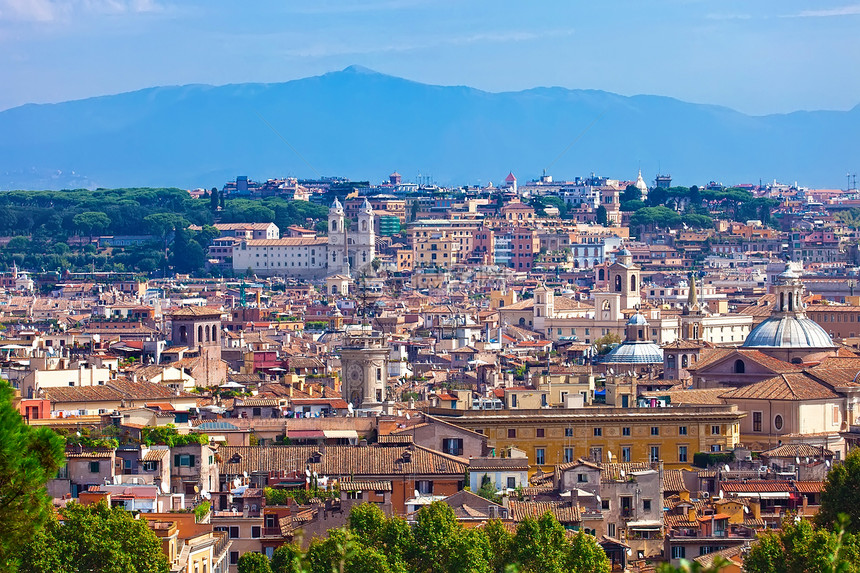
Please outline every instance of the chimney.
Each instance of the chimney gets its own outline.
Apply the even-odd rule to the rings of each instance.
[[[697,516],[697,513],[695,507],[695,506],[690,505],[692,506],[688,508],[687,519],[692,522],[696,520]]]

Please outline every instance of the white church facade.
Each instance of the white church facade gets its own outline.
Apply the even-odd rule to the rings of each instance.
[[[330,208],[328,218],[328,237],[298,237],[275,239],[253,239],[240,241],[233,249],[233,269],[236,274],[249,273],[265,277],[276,276],[312,280],[338,275],[346,277],[356,276],[367,271],[376,255],[375,247],[376,233],[373,210],[366,198],[359,212],[357,223],[347,221],[342,204],[336,197]]]

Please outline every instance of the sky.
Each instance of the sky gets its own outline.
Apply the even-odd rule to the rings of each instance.
[[[648,94],[668,96],[691,102],[723,105],[754,115],[818,109],[846,110],[860,104],[860,2],[840,1],[635,0],[602,2],[571,0],[529,2],[502,0],[294,0],[242,2],[219,0],[0,0],[0,110],[28,103],[48,103],[123,92],[160,85],[280,82],[325,73],[355,64],[424,83],[469,86],[495,92],[546,86],[604,90],[626,95]]]

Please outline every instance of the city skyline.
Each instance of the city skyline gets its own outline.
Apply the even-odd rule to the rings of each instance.
[[[0,0],[0,46],[7,55],[0,63],[8,87],[0,97],[0,110],[28,103],[47,103],[111,94],[159,85],[214,84],[287,81],[357,65],[428,84],[464,85],[492,92],[513,91],[541,86],[604,90],[625,95],[650,94],[725,106],[753,115],[820,109],[847,110],[859,104],[860,80],[847,72],[860,64],[860,53],[850,47],[850,32],[860,16],[860,4],[826,2],[812,10],[799,1],[751,6],[742,3],[664,2],[643,6],[625,1],[612,7],[547,3],[538,10],[512,3],[431,3],[420,0],[396,0],[369,3],[339,2],[239,7],[218,3],[178,3],[160,0],[19,1]]]

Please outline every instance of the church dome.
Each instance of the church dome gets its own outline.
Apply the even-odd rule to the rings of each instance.
[[[750,348],[831,348],[835,346],[831,338],[823,328],[814,321],[804,316],[800,317],[792,316],[772,316],[755,327],[746,338],[743,347]]]
[[[626,248],[622,248],[618,253],[617,256],[621,257],[622,256],[632,256],[632,253],[625,247]]]
[[[627,324],[629,326],[647,326],[648,324],[647,320],[642,314],[638,312],[632,316],[629,320]]]
[[[650,341],[644,341],[630,342],[628,341],[613,349],[602,362],[610,364],[663,364],[663,350],[659,348],[656,344]]]
[[[330,208],[332,210],[338,211],[339,210],[343,210],[343,207],[337,197],[335,197],[333,202]]]
[[[637,180],[634,185],[638,189],[644,194],[647,194],[648,190],[647,184],[645,182],[643,178],[640,169]]]

